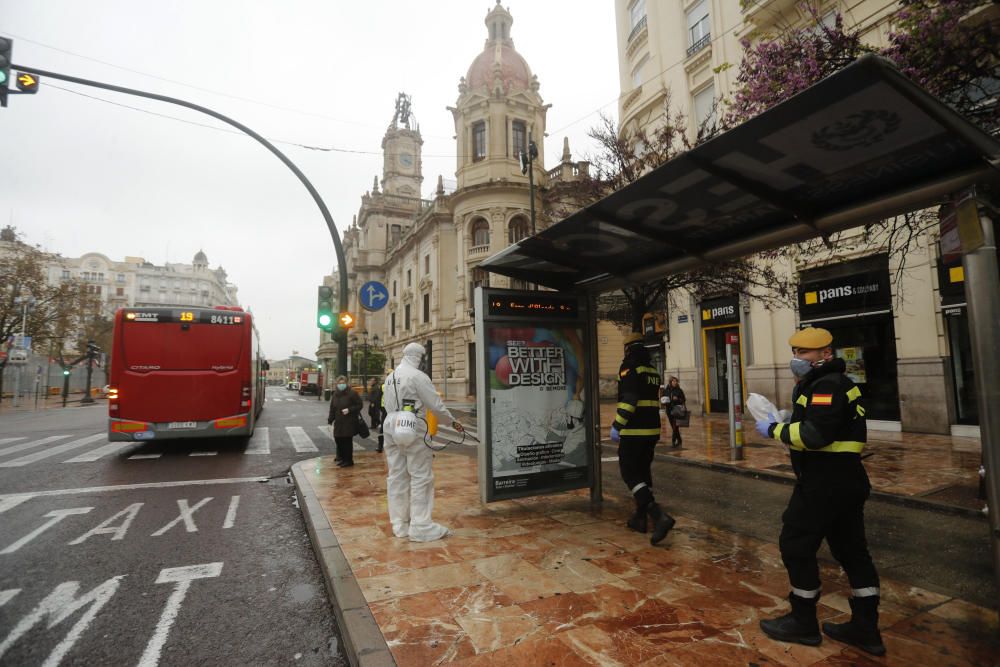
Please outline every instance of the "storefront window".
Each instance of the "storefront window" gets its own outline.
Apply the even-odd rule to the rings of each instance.
[[[954,314],[945,315],[951,351],[951,366],[955,395],[956,423],[974,425],[979,423],[978,406],[967,311],[962,308],[955,310]]]
[[[844,359],[847,366],[846,374],[861,388],[867,419],[898,421],[900,416],[894,323],[891,314],[812,324],[828,329],[834,337],[834,353],[836,357]]]

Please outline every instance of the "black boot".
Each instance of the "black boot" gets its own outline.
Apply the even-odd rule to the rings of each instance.
[[[760,629],[771,638],[780,641],[798,643],[810,646],[819,646],[822,640],[816,616],[816,606],[818,598],[808,599],[790,593],[789,600],[792,606],[791,612],[775,619],[765,619],[760,621]]]
[[[626,525],[631,530],[641,533],[646,533],[648,528],[646,512],[646,506],[637,501],[635,513],[629,518]]]
[[[380,433],[377,440],[377,445],[376,452],[384,452],[384,436]]]
[[[681,446],[682,442],[680,433],[675,431],[672,437],[672,447],[676,448]]]
[[[676,523],[675,519],[661,509],[656,502],[651,502],[648,507],[649,516],[653,519],[653,528],[650,543],[655,546],[664,539]]]
[[[860,598],[852,597],[849,601],[852,612],[851,620],[846,623],[823,623],[823,632],[832,639],[857,647],[871,654],[878,656],[883,656],[886,652],[878,627],[878,612],[879,596],[869,596]]]

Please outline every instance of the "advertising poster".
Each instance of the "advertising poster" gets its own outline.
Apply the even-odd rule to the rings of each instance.
[[[530,493],[581,487],[588,484],[588,456],[583,335],[579,328],[554,324],[545,326],[504,326],[492,325],[487,327],[488,358],[487,362],[490,404],[491,467],[495,500],[507,495],[520,496]]]

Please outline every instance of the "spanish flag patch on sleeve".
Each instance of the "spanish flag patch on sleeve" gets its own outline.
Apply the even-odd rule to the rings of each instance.
[[[832,405],[832,394],[813,394],[811,402],[811,405],[817,405],[828,406]]]

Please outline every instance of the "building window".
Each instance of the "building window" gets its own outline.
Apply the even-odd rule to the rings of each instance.
[[[709,8],[707,0],[702,0],[698,4],[691,8],[687,13],[687,21],[689,37],[688,41],[689,43],[688,55],[691,55],[699,50],[708,44],[710,40],[710,31]]]
[[[424,271],[425,275],[429,274],[430,272],[430,259],[429,255],[425,255],[424,258]]]
[[[486,156],[486,137],[485,122],[481,121],[472,125],[472,135],[473,161],[478,161],[483,160]]]
[[[117,273],[116,281],[119,283],[124,283],[125,281],[125,275],[121,273],[119,273],[118,275]]]
[[[707,87],[697,93],[693,97],[694,118],[698,132],[701,134],[703,128],[710,131],[715,123],[715,107],[714,84],[710,83]]]
[[[120,287],[116,288],[116,296],[120,297],[124,296],[124,288]]]
[[[426,324],[429,322],[430,312],[430,295],[426,293],[423,296],[423,311],[422,322]]]
[[[411,317],[411,304],[406,304],[404,311],[404,330],[409,331],[410,327]]]
[[[472,223],[471,230],[472,245],[475,247],[490,245],[490,233],[489,224],[484,218],[478,218]]]
[[[523,216],[518,215],[511,219],[508,228],[508,240],[511,245],[525,238],[529,235],[529,224],[527,219]]]
[[[392,312],[390,318],[390,335],[395,337],[396,333],[396,312]]]
[[[518,156],[522,153],[526,152],[527,148],[527,132],[525,123],[522,121],[512,121],[513,149],[513,155]]]
[[[635,30],[646,16],[646,4],[645,0],[635,0],[630,9],[629,8],[630,18],[630,30]]]
[[[61,275],[62,279],[70,279],[70,271],[65,269],[61,271]]]
[[[397,224],[390,225],[390,245],[397,245],[401,238],[401,226]]]
[[[645,80],[644,75],[644,69],[650,58],[648,53],[646,53],[632,71],[632,83],[634,88],[640,87]]]
[[[397,281],[393,279],[392,286],[392,293],[393,297],[397,297]]]
[[[412,287],[412,270],[407,270],[407,287]]]
[[[104,280],[104,274],[102,273],[98,273],[98,280],[101,282],[105,281]]]

